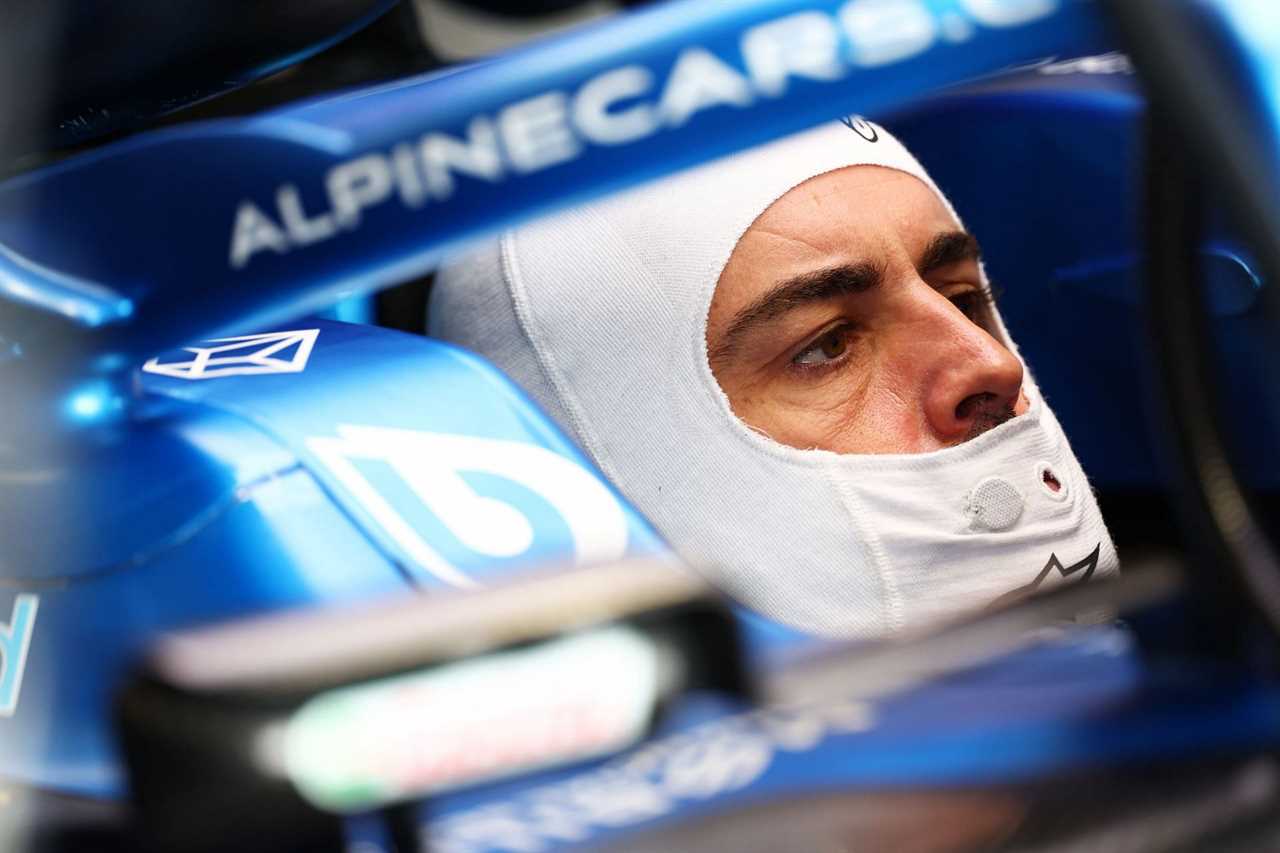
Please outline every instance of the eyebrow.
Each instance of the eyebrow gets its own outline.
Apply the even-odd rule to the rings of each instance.
[[[864,261],[804,273],[779,283],[752,304],[737,313],[720,341],[708,357],[712,363],[720,362],[731,354],[743,336],[753,328],[779,317],[799,307],[848,295],[866,292],[880,285],[883,278],[882,270],[869,262]]]
[[[714,364],[728,358],[741,340],[750,330],[805,305],[869,291],[880,285],[883,279],[883,270],[867,260],[804,273],[781,282],[753,303],[737,313],[719,342],[709,354],[709,360]],[[937,234],[921,253],[916,271],[923,276],[957,262],[979,260],[982,255],[977,240],[968,232],[956,230]]]
[[[949,265],[964,261],[979,261],[981,257],[980,247],[975,237],[967,232],[958,230],[938,234],[930,242],[922,254],[917,265],[917,271],[923,276]]]

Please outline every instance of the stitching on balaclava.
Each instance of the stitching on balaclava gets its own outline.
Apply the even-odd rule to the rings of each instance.
[[[821,471],[840,497],[842,506],[855,529],[860,541],[871,555],[871,559],[883,593],[886,612],[883,618],[889,631],[897,633],[905,626],[902,593],[891,572],[889,559],[877,532],[869,529],[864,522],[868,515],[851,489],[847,480],[829,467],[824,465]]]
[[[589,422],[579,402],[569,389],[569,384],[556,364],[550,348],[536,329],[514,246],[516,236],[515,232],[505,232],[500,239],[502,271],[518,322],[548,383],[560,404],[571,420],[570,426],[576,438],[588,452],[605,475],[617,486],[618,477],[600,443],[589,427]]]

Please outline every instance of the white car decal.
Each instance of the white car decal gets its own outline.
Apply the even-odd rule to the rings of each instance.
[[[624,511],[615,497],[599,479],[580,465],[545,448],[522,442],[381,427],[343,424],[337,427],[338,437],[313,437],[305,444],[402,550],[424,569],[447,584],[471,588],[477,584],[429,544],[356,467],[354,460],[386,462],[412,492],[466,548],[485,556],[505,559],[523,554],[533,543],[534,531],[524,513],[504,501],[477,494],[459,473],[468,471],[499,476],[530,489],[546,500],[564,520],[572,537],[575,564],[618,559],[626,552],[628,533]]]
[[[306,366],[319,333],[319,329],[311,329],[252,334],[204,341],[202,345],[183,347],[186,351],[194,354],[193,358],[183,361],[162,363],[159,357],[147,361],[141,369],[145,372],[189,380],[199,380],[238,375],[283,374],[302,372]]]
[[[31,594],[19,594],[14,603],[9,624],[0,623],[0,717],[12,717],[16,711],[23,679],[25,664],[30,646],[39,604],[38,596]]]

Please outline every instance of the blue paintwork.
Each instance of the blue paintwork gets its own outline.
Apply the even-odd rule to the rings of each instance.
[[[109,691],[158,631],[285,607],[334,603],[438,584],[372,518],[362,500],[315,457],[309,440],[354,423],[521,442],[585,468],[585,459],[507,382],[476,359],[444,346],[382,330],[303,320],[283,327],[320,330],[304,372],[191,381],[130,372],[153,351],[214,335],[262,327],[343,294],[419,272],[445,246],[533,213],[785,133],[850,109],[876,112],[919,92],[1013,61],[1103,46],[1088,4],[1067,0],[1033,23],[1007,29],[976,27],[964,44],[941,41],[900,62],[850,73],[840,82],[792,81],[786,96],[703,112],[681,126],[613,148],[589,147],[561,166],[486,182],[461,178],[455,196],[417,213],[388,204],[367,212],[360,230],[283,255],[261,254],[237,272],[226,263],[232,216],[243,198],[270,209],[277,185],[292,181],[311,206],[331,165],[437,130],[458,135],[471,117],[552,88],[574,89],[595,74],[632,61],[663,75],[681,46],[703,44],[733,64],[743,28],[797,10],[832,11],[839,3],[766,0],[729,4],[704,1],[668,5],[466,70],[284,109],[263,117],[147,134],[0,187],[0,291],[33,311],[7,312],[1,368],[26,379],[17,409],[34,411],[27,424],[55,433],[60,425],[36,392],[47,386],[64,420],[109,424],[68,446],[33,442],[5,455],[0,500],[0,617],[9,618],[19,594],[39,596],[16,715],[0,719],[0,777],[100,796],[118,796],[122,782],[106,720]],[[523,831],[560,817],[561,842],[579,844],[732,805],[823,788],[1006,780],[1082,764],[1274,743],[1280,731],[1280,699],[1274,691],[1204,673],[1180,673],[1171,682],[1144,672],[1128,645],[1105,632],[1075,636],[882,702],[857,732],[781,724],[777,717],[724,714],[741,708],[689,704],[670,725],[707,725],[660,742],[603,768],[666,798],[656,811],[584,817],[574,780],[603,785],[599,767],[542,776],[444,798],[432,806],[433,832],[461,850],[500,849],[491,827]],[[1086,183],[964,182],[966,170],[995,161],[1009,174],[1043,176],[1032,156],[1051,150],[1077,157],[1091,181],[1126,175],[1135,99],[1093,80],[1076,94],[990,89],[959,96],[903,122],[916,146],[988,243],[996,275],[1021,274],[1032,248],[1056,253],[1038,269],[1050,292],[1126,303],[1125,264],[1134,242],[1104,198],[1078,192]],[[388,476],[367,466],[361,471],[434,547],[479,582],[530,562],[570,558],[573,548],[565,525],[535,493],[497,477],[469,477],[468,486],[519,510],[535,528],[532,544],[519,558],[478,560]],[[1074,192],[1058,246],[1011,225],[1019,192]],[[737,779],[692,779],[672,793],[669,755],[723,754],[748,762]],[[1223,318],[1249,316],[1249,289],[1233,246],[1221,242]],[[661,549],[646,523],[623,505],[632,554]],[[1056,326],[1086,344],[1123,338],[1127,324],[1109,330],[1085,323]],[[1009,314],[1031,324],[1044,291],[1010,289]],[[749,618],[760,653],[799,639]],[[1097,120],[1098,145],[1071,146],[1075,125]],[[933,0],[924,6],[934,19],[976,5]],[[1056,399],[1071,389],[1032,356]],[[970,122],[971,149],[955,145],[960,115]],[[1016,129],[1044,147],[997,144]],[[1109,448],[1072,428],[1102,460]],[[1059,303],[1049,320],[1073,316]]]
[[[233,376],[197,381],[143,373],[145,390],[234,413],[280,441],[334,497],[335,503],[359,522],[418,584],[440,585],[382,533],[361,499],[340,482],[307,444],[310,439],[335,436],[342,424],[517,441],[543,448],[594,473],[594,466],[518,389],[479,358],[445,344],[387,330],[318,320],[302,320],[287,327],[320,330],[305,372],[298,374]],[[388,497],[443,555],[476,579],[505,575],[515,566],[564,560],[569,533],[562,518],[532,488],[487,472],[464,472],[470,486],[479,493],[514,506],[530,520],[538,534],[527,550],[508,560],[472,553],[414,497],[386,463],[372,463],[360,469],[380,493]],[[659,549],[657,537],[632,510],[626,509],[633,552]],[[619,506],[626,506],[621,496],[608,487]]]
[[[102,559],[55,570],[6,558],[0,610],[8,610],[15,590],[39,596],[40,604],[16,715],[0,721],[0,774],[13,779],[98,795],[120,792],[120,772],[108,726],[108,696],[142,648],[161,630],[287,606],[358,598],[402,588],[404,582],[382,555],[347,521],[287,451],[245,422],[204,406],[167,406],[156,413],[153,427],[161,428],[174,453],[130,456],[133,466],[120,466],[107,453],[75,470],[76,482],[98,486],[104,496],[92,504],[61,507],[66,512],[83,514],[75,525],[63,515],[24,518],[20,526],[6,513],[4,541],[73,538],[129,542],[133,549],[112,551]],[[191,484],[199,486],[197,499],[178,501],[186,512],[158,518],[147,514]],[[139,488],[169,481],[180,487],[157,497],[136,494]],[[327,531],[324,551],[315,547],[315,529]],[[121,514],[108,518],[105,509],[115,505]]]
[[[1244,169],[1254,186],[1273,187],[1280,183],[1280,163],[1274,153],[1280,146],[1280,23],[1267,4],[1234,0],[1193,0],[1177,11],[1176,18],[1210,46],[1206,67],[1226,81],[1233,95],[1229,118],[1218,120],[1232,122],[1232,135],[1242,139],[1247,156],[1235,158],[1230,164],[1233,169]],[[1272,227],[1280,221],[1280,203],[1272,192],[1248,198],[1247,203],[1258,206]]]
[[[120,794],[120,770],[108,726],[109,694],[145,645],[160,631],[289,607],[341,603],[418,588],[429,591],[444,585],[415,565],[370,521],[359,500],[337,483],[306,449],[306,437],[332,434],[337,424],[350,422],[501,439],[544,449],[598,477],[583,456],[514,386],[480,360],[443,344],[388,330],[309,319],[300,328],[320,330],[303,373],[187,380],[142,373],[137,421],[118,443],[79,448],[74,458],[9,470],[0,482],[0,621],[7,620],[19,592],[40,598],[16,715],[0,719],[0,777],[93,795]],[[491,474],[472,479],[476,491],[512,505],[534,525],[535,539],[523,553],[507,559],[478,558],[434,520],[388,470],[366,472],[386,498],[429,537],[435,548],[478,581],[533,565],[572,562],[574,543],[564,523],[533,490]],[[650,528],[614,494],[629,529],[627,552],[633,556],[663,550]]]
[[[1280,741],[1280,691],[1190,664],[1176,673],[1153,673],[1142,666],[1122,629],[1102,628],[1068,634],[990,665],[865,705],[861,714],[850,712],[849,705],[731,715],[698,723],[617,758],[573,772],[439,799],[422,815],[434,848],[459,853],[588,849],[639,831],[662,828],[701,816],[828,790],[907,790],[939,786],[982,787],[1103,765],[1255,749]]]
[[[702,46],[742,73],[741,37],[751,26],[805,11],[833,22],[838,0],[681,0],[620,18],[460,70],[287,108],[246,120],[219,122],[142,135],[12,180],[0,188],[0,242],[10,254],[0,277],[0,292],[19,302],[55,310],[61,304],[71,324],[44,329],[0,327],[0,337],[20,341],[32,361],[65,359],[65,370],[120,371],[162,349],[240,329],[260,327],[331,303],[337,296],[397,281],[428,268],[444,248],[517,219],[779,136],[850,111],[875,111],[931,89],[1050,52],[1089,50],[1107,44],[1088,2],[926,0],[913,6],[935,34],[897,60],[859,68],[849,62],[837,81],[790,77],[783,95],[756,95],[747,106],[703,109],[684,122],[617,145],[580,143],[575,156],[555,166],[527,172],[509,164],[494,182],[459,176],[452,196],[414,210],[392,199],[362,212],[358,226],[285,254],[262,251],[237,270],[229,261],[233,221],[244,200],[275,212],[277,186],[292,184],[311,217],[324,210],[325,175],[333,165],[367,154],[383,155],[432,131],[462,138],[474,117],[492,117],[506,105],[553,91],[572,92],[601,73],[635,64],[661,83],[683,48]],[[61,302],[48,300],[56,276]],[[1014,23],[984,26],[998,14]],[[841,54],[850,58],[854,50],[846,35]]]
[[[749,25],[805,9],[829,13],[837,4],[757,0],[728,7],[714,2],[680,2],[462,71],[286,109],[266,116],[148,134],[13,180],[0,189],[0,288],[16,307],[4,313],[6,420],[12,438],[1,483],[3,608],[20,592],[41,596],[19,702],[0,742],[0,775],[32,783],[102,795],[119,791],[118,768],[106,727],[107,695],[135,654],[160,630],[281,607],[346,600],[431,582],[308,450],[308,439],[351,421],[525,441],[582,466],[584,460],[509,384],[475,360],[439,345],[381,332],[324,326],[306,373],[190,381],[126,372],[160,348],[245,328],[422,268],[443,246],[534,212],[800,128],[852,106],[873,106],[1007,61],[1098,38],[1092,17],[1074,3],[1019,28],[976,27],[963,47],[941,41],[898,64],[856,71],[851,80],[877,86],[874,97],[849,98],[857,87],[793,79],[786,98],[760,98],[737,114],[736,134],[724,133],[727,107],[703,112],[680,126],[618,148],[589,147],[564,168],[506,176],[496,186],[460,178],[454,197],[419,214],[389,205],[368,212],[360,232],[231,271],[227,257],[232,213],[244,198],[269,205],[274,187],[291,180],[308,200],[332,164],[433,131],[459,134],[471,118],[526,96],[577,84],[631,61],[663,75],[681,48],[703,44],[733,66],[740,36]],[[470,487],[516,506],[534,523],[533,559],[568,556],[567,530],[535,495],[492,477],[470,479]],[[438,550],[476,577],[502,572],[518,561],[476,561],[419,511],[404,510]],[[644,523],[626,509],[631,551],[660,547]],[[98,424],[68,444],[55,439],[65,425]],[[615,157],[627,155],[646,168],[619,172]],[[403,489],[386,496],[395,507],[410,506]],[[928,14],[940,15],[955,4],[934,1]]]

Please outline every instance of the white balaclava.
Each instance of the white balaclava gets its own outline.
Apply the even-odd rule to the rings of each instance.
[[[813,633],[858,638],[879,637],[982,607],[1009,593],[1116,572],[1117,556],[1088,483],[1055,418],[1027,373],[1028,412],[958,446],[912,455],[851,455],[783,446],[740,422],[710,370],[705,339],[709,307],[718,278],[739,238],[766,208],[793,187],[819,174],[858,164],[894,168],[920,179],[949,204],[913,156],[884,129],[859,119],[827,125],[519,228],[444,267],[437,278],[430,310],[431,334],[485,355],[521,385],[588,451],[603,471],[684,557],[731,597],[766,616]],[[998,318],[1001,341],[1017,352]],[[1061,486],[1056,492],[1045,479],[1046,470]]]

